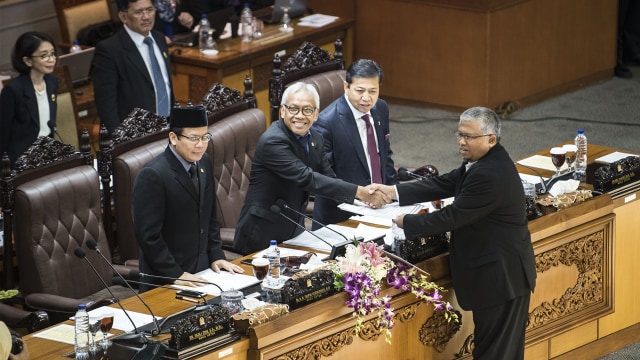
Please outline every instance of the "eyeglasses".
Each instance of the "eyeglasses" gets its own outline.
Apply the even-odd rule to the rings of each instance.
[[[56,59],[58,56],[57,52],[52,52],[52,53],[40,55],[31,56],[31,58],[39,58],[43,61],[48,61],[52,59]]]
[[[132,16],[139,18],[146,14],[146,15],[153,16],[156,10],[154,7],[147,7],[149,8],[139,9],[131,12],[132,14]]]
[[[194,136],[196,135],[191,136],[187,136],[180,134],[176,134],[177,136],[182,137],[186,139],[190,142],[195,144],[199,142],[200,141],[204,142],[208,142],[212,137],[212,135],[208,133],[201,136]]]
[[[460,133],[459,131],[455,131],[454,134],[458,140],[464,138],[465,141],[467,142],[483,137],[495,135],[496,134],[494,134],[472,135]]]
[[[288,111],[290,115],[296,115],[302,111],[302,114],[306,116],[310,116],[311,115],[315,112],[317,108],[313,107],[305,107],[301,109],[297,107],[293,106],[289,106],[285,104],[281,105],[286,108]]]

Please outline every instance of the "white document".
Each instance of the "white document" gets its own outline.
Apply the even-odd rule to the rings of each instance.
[[[338,207],[343,210],[356,214],[361,215],[378,217],[382,218],[393,219],[400,215],[407,214],[415,214],[424,209],[428,209],[428,206],[424,204],[416,204],[405,206],[399,206],[397,202],[385,205],[378,209],[374,209],[367,206],[356,200],[355,204],[351,204],[341,203]]]
[[[527,174],[519,173],[519,175],[522,181],[526,181],[528,183],[532,184],[536,184],[541,183],[541,177],[536,175],[531,175]],[[549,179],[543,177],[542,179],[546,180],[545,181]]]
[[[110,311],[114,313],[114,322],[112,328],[124,331],[125,332],[129,332],[134,330],[134,328],[122,309],[108,306],[102,306],[104,307],[97,308],[88,312],[89,316],[100,316]],[[150,314],[146,314],[132,311],[127,311],[132,320],[137,328],[153,322],[153,318]],[[75,316],[72,316],[68,319],[73,320]],[[155,317],[159,320],[162,317]]]
[[[242,274],[231,273],[223,270],[219,273],[215,272],[210,268],[197,273],[196,275],[204,277],[209,282],[218,285],[224,292],[233,289],[238,290],[258,283],[260,281],[252,275],[251,276]],[[191,287],[176,285],[172,285],[174,288],[183,289],[205,292],[210,295],[216,296],[220,296],[220,290],[214,285],[205,285],[197,287]]]
[[[553,171],[556,171],[556,167],[554,166],[550,156],[534,155],[533,156],[517,161],[517,163],[526,166],[542,169]],[[561,171],[567,169],[567,164],[565,163],[560,169]]]
[[[634,154],[625,153],[616,151],[610,154],[595,159],[595,162],[599,163],[610,164],[621,159],[625,158],[629,156],[638,156]]]
[[[304,232],[292,239],[283,242],[288,245],[294,245],[312,248],[321,251],[330,252],[331,248],[327,243],[334,246],[359,237],[363,237],[363,241],[369,241],[386,235],[387,229],[372,227],[367,225],[361,224],[356,228],[341,226],[332,224],[311,232],[324,240],[324,242],[308,232]],[[339,234],[336,233],[330,229],[336,230]]]
[[[300,19],[297,25],[302,26],[312,27],[316,28],[324,26],[335,21],[339,17],[330,15],[320,14],[311,14],[313,15],[306,16]]]

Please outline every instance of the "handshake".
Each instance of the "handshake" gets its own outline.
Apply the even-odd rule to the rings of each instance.
[[[372,208],[379,208],[386,204],[390,203],[397,199],[395,187],[390,185],[376,184],[375,183],[365,186],[367,187],[358,186],[356,198],[364,202]]]

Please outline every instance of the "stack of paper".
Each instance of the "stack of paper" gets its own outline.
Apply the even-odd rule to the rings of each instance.
[[[297,25],[301,26],[314,27],[316,28],[324,26],[334,21],[339,18],[337,16],[333,16],[321,14],[314,14],[301,18]]]

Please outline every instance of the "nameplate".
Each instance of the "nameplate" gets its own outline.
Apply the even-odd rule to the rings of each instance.
[[[319,270],[299,277],[293,277],[287,280],[282,289],[282,299],[283,303],[288,305],[290,310],[296,309],[332,295],[335,293],[334,280],[334,273],[330,270]]]
[[[608,165],[602,166],[595,171],[594,178],[594,190],[601,192],[606,192],[625,185],[632,182],[639,180],[638,174],[640,173],[640,157],[634,156],[628,156],[628,157],[618,160]]]
[[[210,308],[199,312],[177,321],[170,329],[171,337],[169,341],[169,347],[176,349],[181,349],[205,342],[227,334],[230,328],[229,322],[230,314],[227,308],[219,306],[213,306]]]
[[[396,243],[396,254],[402,258],[413,264],[443,253],[449,251],[448,240],[446,234],[440,234],[436,235],[422,236],[410,239],[403,240]]]

